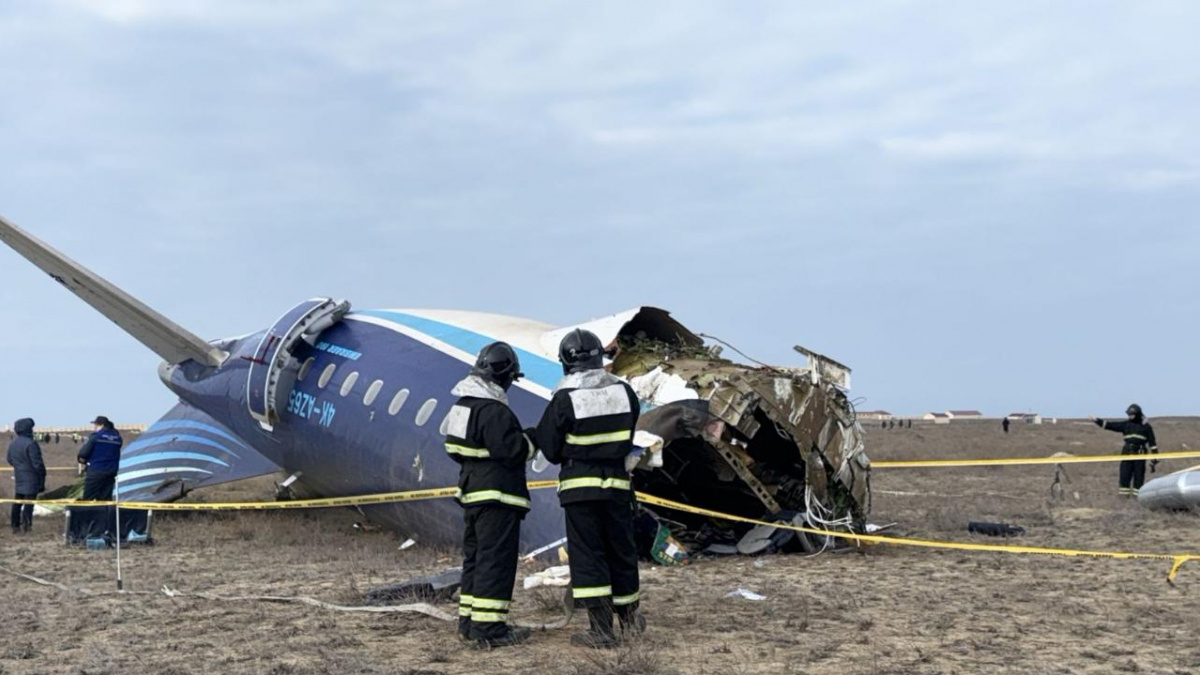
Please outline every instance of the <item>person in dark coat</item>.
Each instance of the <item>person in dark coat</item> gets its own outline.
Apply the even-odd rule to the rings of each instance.
[[[640,636],[646,628],[645,619],[640,610],[640,585],[634,523],[636,504],[627,459],[634,450],[632,439],[641,408],[638,397],[629,385],[604,369],[605,349],[597,335],[579,328],[564,336],[558,353],[565,372],[535,431],[538,447],[547,460],[560,466],[558,494],[565,513],[573,600],[588,609],[589,631],[571,637],[571,644],[595,648],[612,648],[619,642],[613,628],[613,614],[617,615],[623,636]]]
[[[445,419],[446,449],[450,457],[461,465],[458,500],[464,509],[464,556],[460,594],[459,635],[481,649],[516,645],[530,638],[531,629],[507,625],[518,561],[521,523],[531,505],[524,464],[534,456],[533,442],[525,436],[517,416],[508,406],[507,391],[521,375],[518,355],[507,343],[496,342],[483,347],[470,374],[451,390],[459,398]]]
[[[15,436],[7,450],[7,461],[14,468],[15,491],[16,499],[34,499],[40,493],[45,491],[46,470],[40,447],[34,438],[33,429],[35,424],[33,419],[24,418],[15,422],[14,427]],[[14,533],[29,532],[32,523],[33,504],[13,504],[11,512],[11,524]]]
[[[1141,407],[1137,404],[1132,404],[1126,409],[1127,421],[1108,421],[1092,417],[1091,421],[1103,429],[1123,434],[1122,455],[1141,456],[1158,453],[1158,448],[1153,428],[1146,420]],[[1136,498],[1144,482],[1146,465],[1146,460],[1126,460],[1120,462],[1119,477],[1119,495]],[[1152,473],[1157,465],[1157,460],[1151,460],[1150,467]]]
[[[99,416],[92,422],[96,429],[85,441],[78,454],[78,462],[86,466],[86,475],[82,500],[87,501],[112,501],[114,487],[119,468],[120,452],[123,445],[123,439],[110,420],[103,416]]]

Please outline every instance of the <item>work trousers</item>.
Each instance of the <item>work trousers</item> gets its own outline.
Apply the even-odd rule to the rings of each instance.
[[[23,529],[28,532],[31,527],[34,505],[30,504],[23,505],[19,504],[13,504],[11,508],[11,524],[13,531]],[[23,500],[30,499],[34,499],[36,495],[16,493],[15,499]]]
[[[1120,462],[1119,475],[1119,492],[1122,494],[1136,494],[1140,489],[1144,483],[1145,478],[1146,460],[1126,460]],[[1125,454],[1135,454],[1133,453],[1122,453]]]
[[[117,471],[96,471],[89,469],[86,474],[82,499],[86,501],[112,501],[113,493]]]
[[[460,620],[464,625],[469,616],[470,637],[477,639],[499,638],[507,633],[507,622],[518,561],[521,522],[525,511],[499,505],[485,504],[477,506],[469,506],[464,509],[463,569],[460,596]]]
[[[633,525],[635,504],[630,492],[628,499],[614,500],[609,499],[575,502],[564,505],[573,597],[577,606],[581,605],[589,608],[614,606],[621,616],[638,606],[639,594],[638,558]]]

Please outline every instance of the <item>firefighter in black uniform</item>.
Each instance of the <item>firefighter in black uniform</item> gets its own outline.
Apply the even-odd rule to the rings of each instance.
[[[1122,455],[1158,454],[1158,449],[1153,429],[1145,420],[1141,407],[1137,404],[1131,404],[1127,410],[1127,421],[1107,421],[1091,417],[1093,422],[1102,428],[1123,434],[1124,440]],[[1119,484],[1120,495],[1136,496],[1144,483],[1146,464],[1146,460],[1125,460],[1120,463]],[[1153,474],[1159,460],[1151,460],[1150,467]]]
[[[446,450],[461,465],[458,500],[464,509],[464,557],[460,598],[459,635],[479,648],[492,648],[519,644],[530,637],[530,629],[510,627],[507,623],[518,559],[520,524],[531,505],[524,466],[536,450],[508,405],[506,391],[521,375],[518,357],[508,343],[496,342],[483,347],[470,374],[453,388],[452,393],[460,397],[446,418]]]
[[[571,637],[572,644],[602,649],[618,644],[613,627],[614,607],[624,635],[639,635],[645,630],[645,620],[639,610],[638,560],[633,523],[636,504],[626,460],[633,450],[632,437],[639,413],[639,400],[630,386],[603,369],[604,348],[597,335],[577,328],[562,339],[559,352],[565,376],[558,386],[535,432],[539,449],[550,462],[561,465],[558,491],[565,512],[573,599],[589,611],[589,631]]]

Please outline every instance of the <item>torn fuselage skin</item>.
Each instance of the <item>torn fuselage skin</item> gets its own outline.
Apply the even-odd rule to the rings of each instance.
[[[795,513],[813,527],[861,531],[870,509],[869,466],[861,431],[844,388],[849,382],[849,368],[802,348],[796,349],[810,358],[807,369],[741,365],[720,357],[717,349],[705,347],[702,339],[672,321],[669,326],[643,320],[629,322],[614,339],[619,349],[612,366],[613,372],[629,380],[645,406],[637,429],[662,437],[665,443],[663,467],[634,473],[638,489],[699,507],[755,518],[792,518]],[[705,519],[680,517],[690,531]]]

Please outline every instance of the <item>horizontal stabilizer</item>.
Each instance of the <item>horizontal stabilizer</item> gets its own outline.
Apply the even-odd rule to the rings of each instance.
[[[274,473],[281,469],[220,423],[199,410],[182,402],[122,450],[117,484],[120,501],[172,501],[194,489]]]
[[[0,240],[5,243],[168,362],[174,365],[190,360],[209,366],[218,366],[227,358],[225,354],[131,296],[6,220],[0,216]]]

